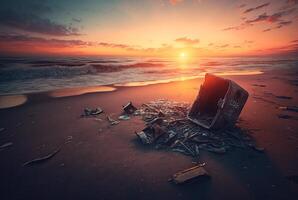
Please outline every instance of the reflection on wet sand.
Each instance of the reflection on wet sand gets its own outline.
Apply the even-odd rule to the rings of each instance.
[[[107,86],[96,86],[92,87],[88,87],[74,88],[60,89],[53,91],[49,92],[49,96],[54,97],[61,97],[76,96],[89,93],[102,92],[108,92],[116,90],[116,88]]]
[[[8,96],[0,96],[0,109],[9,108],[21,105],[25,103],[26,103],[27,99],[27,96],[25,95],[12,95]]]
[[[190,80],[198,78],[202,78],[204,77],[206,73],[204,72],[199,75],[193,76],[184,77],[180,77],[169,79],[159,80],[145,81],[133,82],[114,84],[116,86],[125,86],[129,87],[138,86],[142,86],[155,84],[164,83],[168,83],[177,81],[181,81]],[[261,71],[233,71],[229,72],[223,72],[213,73],[216,75],[220,76],[239,75],[254,75],[263,74],[263,72]]]

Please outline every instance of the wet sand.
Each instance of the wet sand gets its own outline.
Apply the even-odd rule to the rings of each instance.
[[[91,118],[79,118],[85,107],[101,107],[108,114],[116,119],[121,112],[121,106],[131,101],[137,106],[152,100],[163,98],[180,101],[192,102],[196,97],[199,87],[203,80],[198,79],[145,86],[131,87],[116,87],[118,90],[101,93],[88,93],[82,95],[56,98],[50,97],[50,93],[43,93],[28,95],[26,103],[19,106],[0,110],[0,128],[6,128],[0,132],[0,146],[11,141],[13,145],[0,150],[0,183],[1,199],[174,199],[296,199],[298,194],[298,183],[287,176],[298,176],[298,112],[277,109],[281,106],[298,106],[298,99],[297,74],[288,74],[275,71],[258,75],[225,77],[232,79],[248,90],[250,96],[241,116],[239,126],[250,129],[258,145],[265,148],[265,153],[249,150],[234,149],[222,155],[214,154],[202,151],[200,162],[206,162],[205,168],[211,174],[211,179],[200,179],[193,183],[180,186],[175,185],[166,181],[177,171],[193,166],[192,158],[181,154],[144,146],[137,140],[134,132],[143,129],[144,123],[138,116],[126,121],[121,121],[118,125],[110,127],[103,114],[98,116],[102,121]],[[61,151],[51,159],[43,163],[33,166],[22,166],[27,161],[45,155],[54,151],[62,145]],[[278,117],[282,115],[288,115],[287,119]],[[64,144],[68,137],[73,139]],[[293,98],[278,98],[284,96]]]

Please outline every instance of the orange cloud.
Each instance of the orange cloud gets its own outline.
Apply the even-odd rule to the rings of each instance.
[[[187,46],[192,45],[199,44],[200,40],[198,39],[191,39],[186,37],[183,37],[175,39],[175,42],[181,43],[185,45],[189,45]]]

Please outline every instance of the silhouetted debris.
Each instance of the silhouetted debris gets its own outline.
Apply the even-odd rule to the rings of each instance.
[[[89,108],[85,108],[84,110],[84,114],[80,115],[83,117],[93,116],[98,115],[104,112],[103,111],[100,107],[98,107],[94,109]]]
[[[285,99],[289,100],[293,98],[294,97],[286,96],[274,96],[277,98],[281,99]]]
[[[295,119],[295,117],[290,115],[282,114],[278,114],[278,117],[282,119]]]
[[[45,156],[36,158],[36,159],[31,160],[24,163],[23,166],[38,164],[42,163],[50,159],[56,155],[61,149],[62,148],[58,148],[58,149],[51,153]]]
[[[13,143],[12,142],[8,142],[3,144],[0,146],[0,149],[3,149],[13,145]]]
[[[260,87],[266,87],[266,85],[260,84],[252,84],[253,86]]]
[[[173,175],[172,179],[169,179],[172,181],[177,184],[182,184],[190,181],[202,176],[209,177],[209,175],[208,173],[202,166],[198,165],[199,166],[195,166],[188,169],[186,169],[177,173]]]
[[[144,144],[149,144],[154,146],[158,149],[161,148],[170,150],[194,157],[198,157],[201,150],[219,154],[223,154],[234,148],[243,148],[241,149],[250,148],[262,152],[262,148],[256,146],[254,141],[250,136],[249,131],[236,126],[218,130],[212,130],[204,128],[194,123],[187,119],[187,114],[190,107],[188,103],[182,102],[178,102],[161,99],[160,100],[152,101],[141,106],[138,111],[145,122],[147,126],[143,131],[136,133],[137,135]],[[154,134],[156,130],[151,127],[159,127],[162,131],[163,134]],[[159,112],[162,112],[164,116],[160,117]]]
[[[248,92],[241,87],[233,81],[226,79],[221,78],[211,74],[206,74],[204,82],[199,91],[199,93],[191,108],[189,112],[188,117],[191,121],[205,128],[210,129],[222,129],[228,126],[234,126],[246,102],[249,95]]]
[[[123,107],[124,112],[127,114],[132,114],[138,109],[134,106],[133,106],[132,102],[130,102],[124,106]]]
[[[115,120],[109,116],[107,116],[107,120],[109,121],[110,125],[116,125],[120,123],[119,121]]]
[[[278,107],[278,109],[287,111],[298,112],[298,106],[282,106]]]
[[[161,126],[157,124],[154,124],[147,127],[143,130],[140,132],[136,132],[136,135],[139,137],[143,144],[151,144],[155,141],[162,135],[166,132],[165,131]]]
[[[120,120],[129,120],[130,118],[130,116],[126,115],[122,115],[117,118]]]

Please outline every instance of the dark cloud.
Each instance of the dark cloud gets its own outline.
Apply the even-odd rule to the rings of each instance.
[[[262,31],[264,32],[268,32],[275,29],[279,29],[285,26],[287,26],[293,23],[291,22],[293,21],[282,21],[278,22],[277,26],[271,27],[273,28],[268,28]]]
[[[260,15],[254,19],[250,20],[246,20],[245,22],[251,24],[261,22],[268,22],[273,23],[281,21],[281,18],[288,15],[292,14],[296,9],[294,8],[290,9],[288,9],[277,12],[271,15],[266,15],[268,14],[264,13]]]
[[[198,39],[191,39],[186,37],[183,37],[175,39],[175,42],[182,43],[186,45],[192,45],[199,44],[200,40]]]
[[[236,45],[232,47],[236,48],[241,48],[241,46],[239,45]]]
[[[8,28],[12,30],[19,30],[34,33],[57,36],[61,36],[80,35],[80,34],[77,28],[70,25],[61,24],[54,21],[44,16],[53,12],[53,9],[47,5],[42,1],[31,0],[25,1],[12,0],[8,2],[1,3],[0,12],[0,27],[4,27]]]
[[[123,49],[129,48],[133,48],[130,46],[125,44],[121,44],[113,43],[99,42],[101,43],[96,43],[100,46],[101,46],[113,48],[125,48]]]
[[[285,21],[284,22],[283,17],[285,17],[295,12],[296,10],[296,8],[288,8],[290,9],[285,9],[274,13],[270,15],[269,15],[266,13],[261,14],[254,18],[249,20],[246,20],[239,25],[237,26],[232,26],[222,29],[223,31],[236,30],[241,30],[250,26],[252,26],[256,24],[257,23],[263,23],[276,24],[276,28],[275,26],[274,29],[281,28],[287,25],[289,25],[293,22],[291,20]],[[272,29],[268,28],[264,30],[262,31],[265,32],[266,32],[271,30]]]
[[[266,3],[259,5],[259,6],[246,9],[243,13],[248,13],[253,11],[258,10],[262,8],[266,7],[270,5],[270,3]]]
[[[134,49],[134,47],[128,45],[115,43],[97,42],[90,42],[79,40],[72,40],[54,39],[50,39],[39,37],[35,37],[23,34],[13,33],[0,33],[0,43],[20,43],[30,45],[35,45],[36,43],[50,47],[72,47],[77,46],[75,47],[91,46],[95,47],[100,46],[111,48],[132,49]]]
[[[43,45],[46,45],[58,47],[64,47],[83,46],[90,46],[94,45],[94,44],[90,42],[86,42],[81,40],[72,40],[52,39],[48,39],[40,37],[35,37],[23,34],[11,33],[0,33],[0,42],[5,43],[21,43],[26,44],[26,43],[30,45],[31,44],[39,43]]]
[[[296,40],[292,40],[291,43],[298,43],[298,39]]]
[[[277,28],[283,28],[281,27],[286,26],[292,24],[292,21],[282,21],[277,24],[279,25],[275,27]]]

